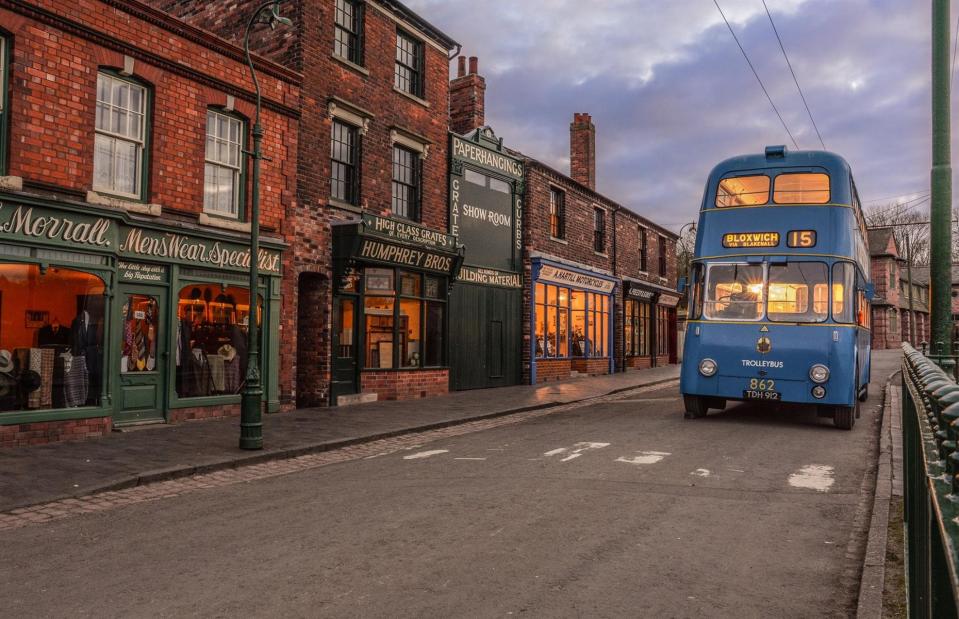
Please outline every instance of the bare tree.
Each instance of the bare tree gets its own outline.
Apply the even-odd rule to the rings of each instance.
[[[901,203],[895,203],[884,206],[877,206],[864,210],[864,217],[869,228],[892,227],[902,257],[906,259],[907,237],[913,254],[912,259],[914,265],[927,265],[929,261],[929,228],[928,224],[929,216],[927,211],[924,207],[928,199],[923,199],[917,201]],[[959,248],[959,244],[954,238],[953,247],[954,256]]]

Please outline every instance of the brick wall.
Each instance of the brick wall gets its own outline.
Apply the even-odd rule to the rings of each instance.
[[[537,383],[568,379],[571,374],[571,360],[566,359],[560,360],[539,360],[537,363]]]
[[[597,375],[609,374],[609,357],[601,358],[579,359],[571,359],[571,369],[582,374],[587,374],[592,376]]]
[[[292,268],[293,286],[286,292],[288,309],[284,325],[297,332],[300,343],[310,344],[299,354],[289,351],[291,375],[296,376],[300,405],[322,404],[328,400],[332,288],[331,223],[357,217],[355,211],[337,209],[330,204],[330,150],[332,121],[328,104],[334,96],[372,115],[366,134],[361,137],[360,203],[363,210],[388,217],[391,208],[392,156],[391,130],[397,130],[418,136],[431,143],[428,157],[423,162],[422,224],[436,230],[447,230],[447,159],[449,119],[449,61],[446,51],[425,43],[425,102],[416,101],[393,89],[397,23],[386,5],[371,1],[364,4],[364,67],[357,68],[334,58],[334,0],[319,0],[310,2],[285,3],[281,14],[293,20],[292,35],[257,48],[269,57],[289,63],[303,75],[298,177],[298,198],[286,224],[293,254]],[[150,0],[155,5],[172,12],[200,26],[210,28],[229,41],[240,42],[247,18],[259,1],[249,0]],[[299,292],[294,283],[309,281],[309,290]],[[310,322],[306,330],[295,323],[300,317]]]
[[[362,393],[376,393],[379,400],[404,400],[435,396],[447,393],[449,389],[449,371],[445,369],[431,370],[371,372],[361,372]]]
[[[187,408],[171,409],[169,412],[169,423],[178,423],[197,420],[236,417],[240,415],[240,404],[231,404],[229,405],[207,406]]]
[[[596,190],[596,130],[589,114],[585,113],[575,113],[573,121],[570,125],[570,177],[592,190]]]
[[[485,79],[478,72],[478,57],[469,57],[469,73],[466,72],[466,57],[460,56],[458,60],[458,69],[457,76],[450,84],[450,129],[454,132],[462,135],[485,125],[485,94],[486,86]]]
[[[92,418],[61,421],[40,422],[0,426],[0,448],[37,445],[54,442],[79,440],[102,437],[110,432],[112,427],[112,420],[109,416]]]

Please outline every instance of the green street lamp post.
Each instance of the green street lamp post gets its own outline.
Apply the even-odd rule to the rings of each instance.
[[[252,160],[252,192],[250,221],[251,227],[249,289],[250,301],[248,319],[248,348],[247,369],[241,397],[241,412],[239,448],[244,449],[263,449],[262,425],[262,408],[263,392],[260,372],[258,283],[259,277],[259,183],[260,161],[263,157],[261,148],[264,132],[260,122],[261,108],[261,93],[249,46],[251,31],[257,23],[267,23],[273,31],[278,23],[293,26],[290,20],[279,15],[280,0],[271,0],[259,6],[249,20],[244,37],[244,50],[256,92],[255,120],[252,130],[253,150],[246,153]]]
[[[950,107],[951,76],[950,61],[950,30],[951,24],[949,0],[932,0],[932,153],[930,222],[931,250],[930,256],[931,312],[931,342],[933,352],[937,352],[938,344],[942,343],[945,354],[951,351],[952,316],[951,305],[951,215],[952,190]]]

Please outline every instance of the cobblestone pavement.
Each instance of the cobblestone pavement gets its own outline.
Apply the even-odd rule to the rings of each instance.
[[[383,456],[405,450],[414,449],[429,442],[515,424],[557,413],[622,399],[679,384],[675,382],[652,385],[573,403],[491,419],[471,422],[431,431],[409,434],[329,451],[172,480],[14,509],[0,514],[0,531],[53,521],[89,513],[107,511],[128,505],[170,498],[197,491],[256,481],[349,461]]]

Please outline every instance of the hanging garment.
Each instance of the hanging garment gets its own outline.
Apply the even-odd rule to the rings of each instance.
[[[224,359],[224,392],[230,394],[238,393],[242,384],[240,369],[240,362],[238,358],[234,358],[230,360]]]
[[[212,386],[213,391],[217,393],[221,393],[225,391],[225,360],[221,355],[215,354],[207,355],[207,359],[209,363]]]
[[[40,347],[53,346],[70,346],[70,329],[57,324],[55,325],[46,325],[39,330],[37,336],[37,345]]]
[[[62,383],[58,389],[63,407],[72,408],[84,405],[88,397],[89,379],[86,364],[86,356],[75,357],[69,353],[63,353],[57,357],[58,372],[62,372]]]
[[[202,349],[193,349],[188,357],[188,364],[190,368],[185,378],[187,397],[198,397],[210,395],[212,384],[210,365],[206,355]]]

